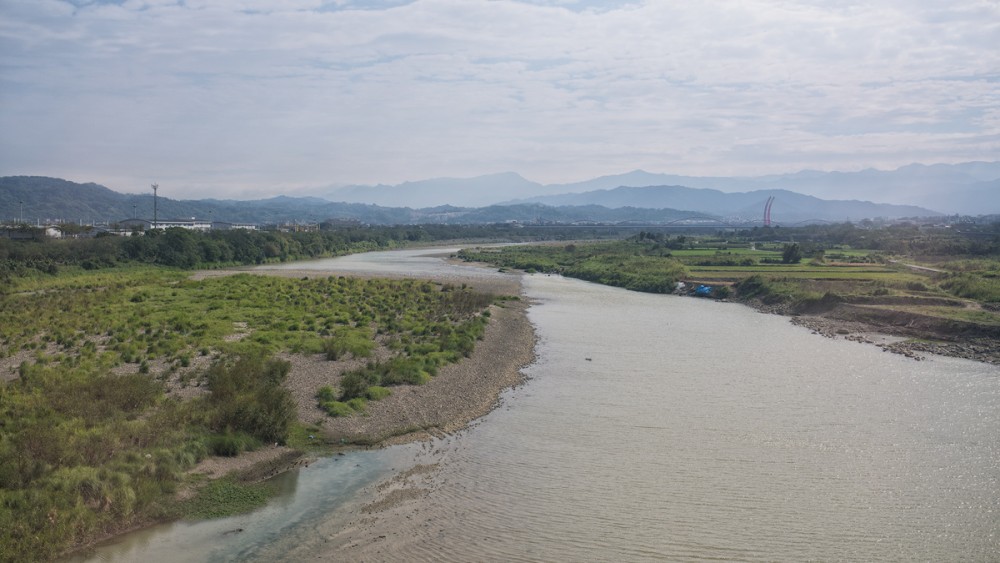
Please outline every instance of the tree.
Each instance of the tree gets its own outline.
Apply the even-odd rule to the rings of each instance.
[[[803,255],[800,246],[796,243],[792,243],[790,244],[785,244],[783,248],[782,259],[782,263],[789,264],[798,264],[802,259]]]
[[[194,267],[202,256],[194,233],[188,229],[180,228],[168,228],[160,240],[158,262],[165,265],[186,268]]]
[[[821,265],[825,263],[825,250],[820,249],[813,252],[812,257],[811,264],[816,265]]]

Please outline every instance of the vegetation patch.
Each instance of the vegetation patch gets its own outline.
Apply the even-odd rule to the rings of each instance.
[[[183,502],[178,509],[185,518],[192,519],[207,519],[224,517],[245,513],[264,506],[275,493],[275,488],[266,482],[254,483],[241,483],[232,477],[227,477],[209,482],[199,489],[194,497]]]
[[[299,452],[313,452],[324,451],[328,449],[326,444],[321,439],[321,430],[319,426],[315,425],[308,425],[300,423],[294,423],[286,440],[286,445]]]
[[[19,291],[0,292],[0,357],[29,353],[0,389],[0,560],[42,560],[130,522],[168,515],[171,495],[183,483],[184,473],[207,455],[233,455],[273,442],[285,443],[296,427],[294,403],[282,385],[290,366],[270,356],[276,352],[323,353],[326,344],[340,357],[366,357],[378,338],[390,342],[398,355],[374,370],[387,377],[366,383],[352,395],[330,394],[325,398],[344,402],[332,411],[345,416],[363,410],[366,401],[385,397],[390,383],[425,381],[443,364],[470,354],[486,323],[485,310],[494,299],[466,288],[411,280],[365,280],[331,277],[306,280],[244,275],[190,281],[183,272],[143,267],[71,272],[32,280]],[[186,400],[167,392],[167,383],[203,387],[204,392]],[[194,357],[213,357],[210,367],[192,371]],[[296,433],[296,445],[315,442]],[[238,331],[249,335],[241,340],[227,338]]]
[[[676,281],[685,281],[685,291],[717,298],[731,298],[762,305],[771,310],[794,314],[827,315],[851,305],[849,314],[870,323],[899,328],[902,318],[926,331],[992,338],[1000,321],[1000,235],[996,225],[991,240],[982,229],[968,236],[944,229],[923,229],[907,224],[877,230],[846,224],[789,229],[763,228],[705,236],[673,235],[661,232],[642,232],[625,240],[558,245],[505,247],[462,251],[462,258],[528,271],[550,272],[625,288],[658,293],[679,291]]]
[[[366,391],[365,396],[367,399],[375,401],[383,399],[391,395],[391,390],[385,387],[379,386],[370,386]]]
[[[348,417],[353,415],[356,411],[348,403],[339,401],[328,401],[321,403],[321,406],[327,414],[333,417]]]
[[[644,237],[627,240],[598,243],[534,246],[516,246],[485,250],[467,249],[460,252],[458,256],[467,261],[486,262],[505,268],[514,268],[530,272],[553,273],[633,290],[657,293],[668,293],[674,291],[677,282],[687,277],[688,272],[685,266],[672,256],[673,248],[660,240]]]
[[[208,454],[232,456],[265,442],[284,442],[295,416],[294,404],[280,384],[287,370],[287,363],[267,358],[261,353],[216,362],[205,375],[210,393],[188,401],[167,397],[159,380],[141,374],[113,375],[108,372],[109,354],[72,362],[40,362],[22,365],[22,376],[0,388],[0,406],[3,424],[0,428],[0,557],[4,560],[49,559],[69,547],[135,520],[148,520],[172,514],[171,496],[184,480],[184,473]],[[247,491],[209,489],[212,494],[249,497]]]

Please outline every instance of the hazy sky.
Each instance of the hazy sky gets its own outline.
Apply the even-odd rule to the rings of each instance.
[[[248,197],[297,192],[298,188],[357,183],[395,183],[441,176],[465,177],[512,170],[541,183],[568,182],[637,169],[695,175],[752,175],[813,169],[846,170],[1000,158],[1000,0],[692,0],[647,2],[408,0],[0,0],[0,175],[31,174],[102,183],[119,191],[148,191],[150,182],[159,182],[161,195],[177,198]]]

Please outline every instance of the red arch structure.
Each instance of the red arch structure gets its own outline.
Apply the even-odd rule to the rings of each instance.
[[[775,199],[774,196],[770,196],[767,200],[765,205],[764,212],[764,226],[771,226],[771,210],[773,203]]]

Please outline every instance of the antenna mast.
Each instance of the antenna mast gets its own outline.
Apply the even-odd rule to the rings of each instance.
[[[158,225],[157,210],[157,191],[158,187],[159,187],[157,183],[152,183],[151,187],[154,192],[154,212],[153,229],[156,229]]]

